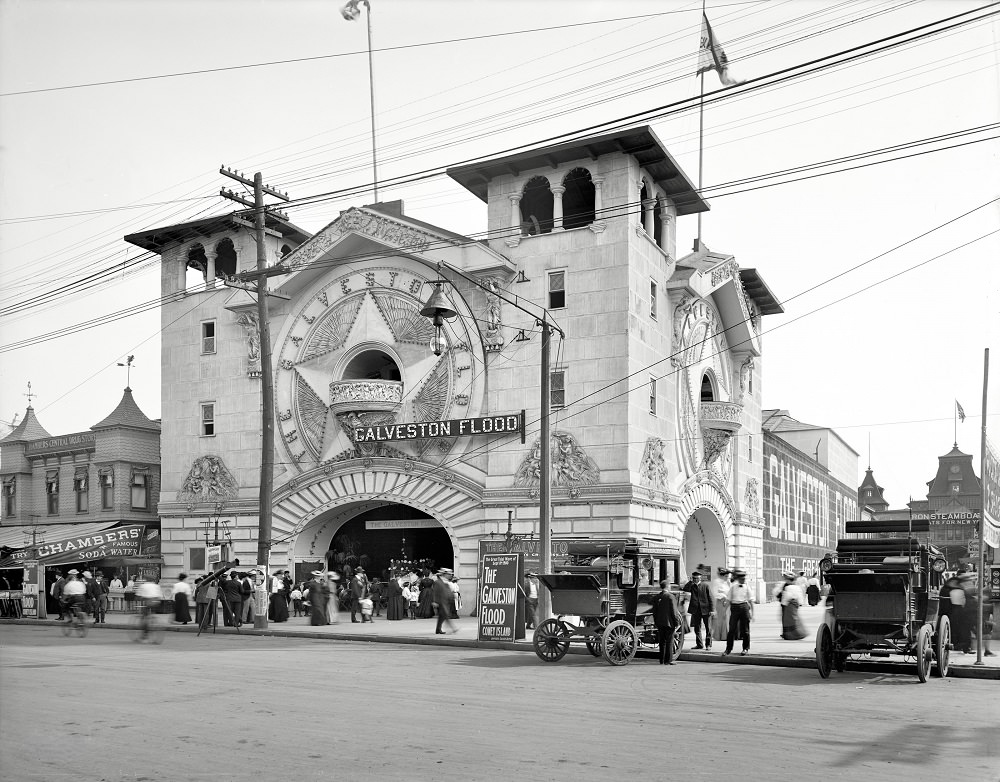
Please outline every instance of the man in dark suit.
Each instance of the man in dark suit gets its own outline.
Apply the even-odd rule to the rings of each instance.
[[[356,617],[357,613],[361,611],[360,600],[369,597],[369,584],[363,567],[359,567],[355,569],[355,574],[350,583],[351,597],[351,621],[355,623],[359,621]],[[364,623],[365,619],[363,612],[361,622]]]
[[[714,604],[709,584],[705,583],[703,573],[699,570],[692,572],[690,581],[683,587],[683,591],[689,594],[689,598],[687,610],[690,615],[690,623],[695,633],[696,644],[694,649],[712,649],[712,621],[715,615]],[[705,634],[704,644],[702,638],[702,626],[704,626]]]
[[[226,598],[223,602],[224,616],[224,621],[225,625],[239,627],[242,623],[242,596],[240,580],[240,574],[234,571],[230,575],[230,579],[224,580],[220,586]]]
[[[682,624],[683,618],[680,612],[676,598],[670,591],[668,581],[664,580],[660,582],[661,592],[651,598],[651,613],[658,632],[660,664],[672,665],[673,641],[677,630]]]

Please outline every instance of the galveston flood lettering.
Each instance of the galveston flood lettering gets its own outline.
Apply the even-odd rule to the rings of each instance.
[[[517,414],[484,417],[479,418],[397,424],[355,428],[354,432],[356,443],[372,442],[429,439],[447,437],[495,434],[523,433],[524,412]]]

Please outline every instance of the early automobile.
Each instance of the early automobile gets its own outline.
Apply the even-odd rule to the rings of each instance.
[[[847,661],[900,656],[904,662],[914,662],[920,682],[925,682],[932,668],[938,677],[947,677],[951,644],[950,619],[939,611],[939,593],[947,563],[941,551],[914,536],[922,530],[913,523],[856,521],[847,523],[847,530],[856,537],[839,539],[835,556],[827,555],[819,565],[829,589],[824,620],[817,630],[815,649],[817,667],[822,678],[828,678],[832,670],[843,671]]]
[[[553,573],[540,574],[539,579],[550,592],[553,617],[544,621],[534,630],[533,647],[538,657],[545,662],[556,662],[566,654],[572,641],[584,641],[592,656],[604,658],[611,665],[626,665],[642,645],[658,647],[659,633],[652,621],[650,599],[660,590],[658,584],[662,579],[676,585],[679,579],[679,551],[659,541],[637,538],[613,539],[560,540],[553,542]],[[683,628],[672,639],[675,657],[683,645]]]

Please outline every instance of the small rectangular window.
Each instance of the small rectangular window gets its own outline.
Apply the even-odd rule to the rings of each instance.
[[[565,407],[565,370],[558,370],[550,373],[550,407],[553,409],[560,409]]]
[[[134,510],[148,510],[148,493],[147,489],[148,475],[143,472],[135,471],[132,476],[130,488],[131,500],[131,508]]]
[[[565,288],[565,271],[559,271],[548,273],[548,309],[560,309],[566,307]]]
[[[16,479],[13,477],[3,481],[4,513],[5,518],[13,518],[16,514]]]
[[[201,436],[215,436],[215,418],[214,403],[201,403]]]
[[[76,497],[76,509],[77,513],[84,513],[89,512],[89,484],[86,472],[78,472],[74,478],[74,490]]]
[[[655,378],[650,378],[649,387],[649,413],[655,416],[657,411],[656,406],[656,400],[657,382]]]
[[[752,435],[748,435],[748,461],[753,463],[753,439]]]
[[[101,492],[101,504],[102,510],[109,510],[113,509],[113,501],[114,483],[113,472],[100,473],[99,483]]]
[[[47,471],[46,480],[47,510],[48,515],[58,515],[59,511],[59,483],[57,470]]]
[[[216,322],[214,321],[205,321],[201,323],[201,334],[202,346],[201,350],[202,354],[214,354],[216,351],[216,341],[215,336]]]
[[[206,551],[205,547],[193,547],[189,549],[189,569],[195,571],[202,571],[206,570]]]
[[[655,281],[650,281],[650,316],[652,320],[657,320],[657,285]]]

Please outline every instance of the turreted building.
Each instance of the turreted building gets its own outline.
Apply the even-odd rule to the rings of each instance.
[[[679,551],[685,571],[700,565],[741,565],[756,581],[762,574],[762,442],[748,435],[761,426],[762,318],[783,310],[756,270],[741,268],[734,256],[704,247],[678,258],[675,221],[709,208],[650,128],[642,127],[522,152],[448,171],[486,206],[489,239],[478,241],[409,217],[399,201],[348,209],[312,237],[279,218],[269,218],[266,253],[272,273],[268,310],[275,394],[273,524],[270,565],[303,576],[318,565],[360,564],[377,576],[401,560],[454,567],[462,577],[476,577],[479,544],[510,525],[514,534],[537,538],[539,520],[540,340],[537,311],[555,324],[550,379],[552,536],[647,536]],[[204,526],[214,518],[224,526],[233,556],[252,563],[257,550],[261,388],[256,304],[247,292],[223,285],[220,276],[254,269],[256,249],[243,222],[218,218],[131,234],[127,240],[162,257],[163,331],[163,486],[160,509],[168,576],[203,562]],[[456,313],[438,330],[420,311],[438,284]]]

